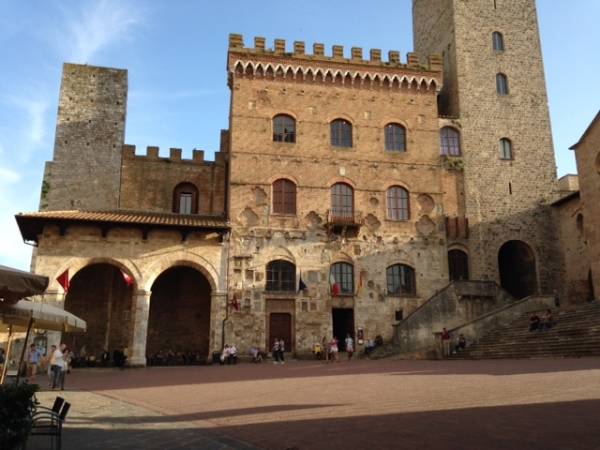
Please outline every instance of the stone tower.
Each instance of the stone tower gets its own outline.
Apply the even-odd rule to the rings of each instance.
[[[424,54],[439,53],[444,60],[444,87],[438,100],[440,115],[448,117],[460,133],[464,170],[466,213],[470,228],[468,246],[472,278],[497,280],[501,282],[514,295],[523,296],[536,292],[549,292],[558,281],[557,271],[560,264],[556,257],[552,223],[547,205],[554,189],[556,172],[535,0],[413,0],[414,51]],[[508,81],[507,92],[498,87],[498,76]],[[510,154],[502,154],[502,142],[510,147]]]
[[[106,209],[116,209],[118,205],[121,170],[121,153],[124,142],[125,121],[127,94],[127,71],[82,65],[64,64],[59,101],[53,160],[46,163],[40,206],[41,210]]]

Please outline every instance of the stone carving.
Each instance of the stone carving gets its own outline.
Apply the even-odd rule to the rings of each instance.
[[[429,214],[433,209],[435,205],[435,203],[431,196],[430,196],[426,194],[420,194],[417,199],[418,204],[420,208],[420,212],[423,214]]]
[[[307,227],[311,230],[313,230],[320,226],[323,220],[322,219],[315,211],[311,211],[305,216],[304,221]]]
[[[416,225],[417,232],[423,236],[428,236],[432,234],[435,230],[435,223],[428,216],[424,215],[419,220]]]
[[[381,225],[381,223],[377,218],[377,217],[372,214],[368,214],[365,219],[365,223],[371,232],[373,232],[379,229]]]

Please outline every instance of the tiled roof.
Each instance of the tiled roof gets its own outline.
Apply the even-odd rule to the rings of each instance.
[[[196,229],[228,230],[229,226],[227,220],[222,216],[190,215],[168,213],[120,210],[87,211],[75,210],[65,211],[46,211],[16,214],[16,219],[25,240],[36,240],[38,235],[43,231],[43,226],[48,223],[73,224],[93,224],[111,226],[128,226],[150,228],[172,228],[189,231]]]

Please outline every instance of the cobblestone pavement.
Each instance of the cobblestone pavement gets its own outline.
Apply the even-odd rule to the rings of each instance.
[[[327,364],[316,362],[290,362],[283,366],[269,364],[255,365],[153,368],[121,371],[93,369],[81,370],[68,379],[69,386],[95,393],[67,392],[73,396],[75,422],[70,424],[65,434],[82,446],[68,448],[225,448],[205,446],[203,439],[209,439],[217,445],[234,447],[245,442],[264,449],[411,449],[478,450],[489,449],[600,450],[600,359],[562,359],[554,360],[450,361],[358,361]],[[94,446],[84,440],[87,433],[92,439],[99,435],[111,446]]]

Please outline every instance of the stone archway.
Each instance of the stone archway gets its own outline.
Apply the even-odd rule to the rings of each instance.
[[[521,241],[515,240],[504,243],[499,251],[498,258],[498,264],[500,275],[500,281],[503,288],[516,298],[523,298],[537,292],[537,280],[535,255],[530,246]]]
[[[146,354],[151,362],[160,350],[164,352],[168,351],[185,353],[192,352],[196,353],[201,361],[205,360],[209,352],[210,323],[211,309],[211,284],[203,273],[193,267],[178,265],[167,269],[156,278],[151,289],[146,345]]]
[[[66,345],[75,352],[80,353],[83,345],[88,356],[94,356],[98,359],[104,350],[111,352],[120,347],[131,347],[133,327],[133,286],[127,283],[121,269],[111,263],[94,263],[84,267],[75,274],[71,280],[69,290],[65,297],[65,309],[87,321],[87,332],[82,334],[64,333],[62,338]]]

